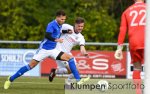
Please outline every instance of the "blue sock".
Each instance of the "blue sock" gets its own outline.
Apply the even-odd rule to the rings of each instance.
[[[27,65],[22,67],[12,76],[11,76],[9,80],[12,82],[17,78],[21,76],[26,72],[32,69],[31,68],[29,65]]]
[[[76,67],[75,63],[74,58],[72,58],[68,61],[69,65],[69,66],[74,76],[77,81],[81,79],[80,76],[80,75]]]

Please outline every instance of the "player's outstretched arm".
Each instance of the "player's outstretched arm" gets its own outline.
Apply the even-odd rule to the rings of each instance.
[[[87,57],[89,57],[89,55],[86,50],[84,46],[85,45],[81,45],[80,47],[80,51],[82,54],[83,55]]]
[[[62,43],[63,41],[63,39],[61,38],[57,38],[59,39],[55,39],[55,42],[59,42]]]

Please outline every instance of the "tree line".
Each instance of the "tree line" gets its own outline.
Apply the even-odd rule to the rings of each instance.
[[[49,22],[55,18],[55,12],[59,9],[63,9],[65,10],[67,14],[67,18],[66,23],[72,24],[73,26],[74,20],[77,16],[84,17],[85,21],[85,27],[82,33],[84,35],[87,42],[117,42],[117,38],[119,30],[120,20],[121,15],[124,10],[130,5],[133,3],[133,0],[0,0],[0,40],[9,40],[30,41],[41,41],[44,37],[45,32],[48,21]],[[17,45],[11,44],[2,44],[1,47],[13,48],[17,48],[19,46]],[[22,48],[35,48],[38,46],[32,45],[19,45]],[[99,50],[101,48],[97,47],[89,47],[87,48],[96,50],[95,49]]]

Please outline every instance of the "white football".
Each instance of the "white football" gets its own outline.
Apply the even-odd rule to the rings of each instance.
[[[109,82],[105,80],[102,80],[98,81],[97,85],[98,84],[100,88],[99,89],[100,91],[104,91],[108,90],[109,84],[107,83]]]

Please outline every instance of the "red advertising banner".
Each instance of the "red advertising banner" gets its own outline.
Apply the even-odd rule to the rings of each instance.
[[[44,59],[41,63],[41,74],[49,74],[52,68],[57,68],[57,63],[56,65],[55,60],[48,58]]]
[[[126,75],[126,57],[125,53],[123,53],[124,55],[124,59],[120,61],[115,59],[114,56],[114,51],[110,52],[112,51],[102,51],[88,52],[89,54],[89,58],[87,58],[81,55],[82,54],[78,51],[74,51],[72,52],[73,54],[76,58],[78,64],[77,65],[81,74],[102,74],[106,75],[104,74],[115,75]]]
[[[77,61],[77,64],[80,74],[95,74],[112,75],[126,75],[126,52],[123,52],[123,56],[124,56],[123,60],[120,61],[115,59],[114,56],[114,51],[91,51],[87,52],[89,53],[89,58],[87,58],[81,55],[80,51],[72,51],[73,57],[74,55]],[[48,58],[44,60],[41,64],[41,73],[44,74],[48,74],[51,69],[52,68],[56,68],[57,66],[54,60]]]

